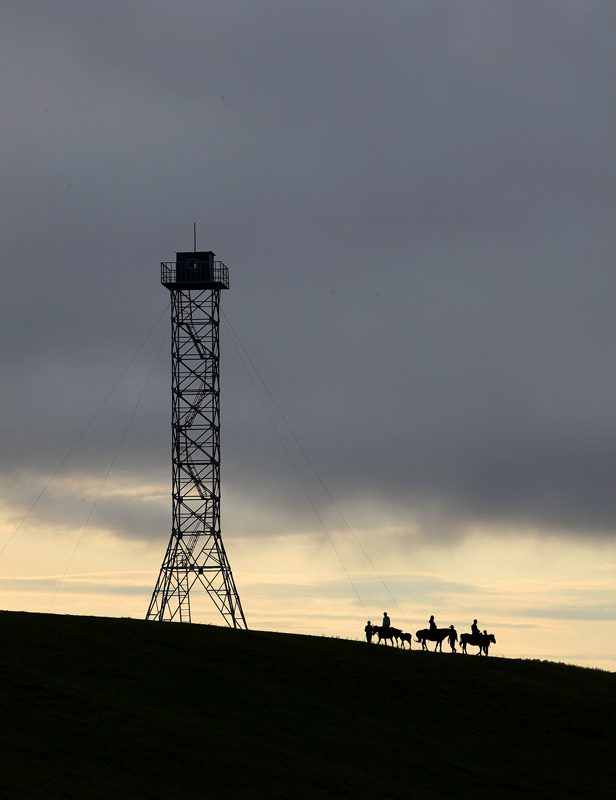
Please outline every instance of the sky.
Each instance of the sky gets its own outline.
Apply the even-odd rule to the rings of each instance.
[[[546,659],[616,670],[616,376],[615,255],[616,4],[591,0],[328,0],[175,0],[26,0],[0,4],[2,232],[0,482],[0,608],[57,613],[144,617],[171,531],[170,293],[160,284],[160,263],[192,248],[195,223],[199,250],[212,250],[230,269],[230,289],[221,298],[222,532],[249,627],[357,639],[385,610],[401,629],[416,631],[434,614],[439,625],[468,631],[474,618],[496,636],[495,654],[516,658]],[[209,597],[193,597],[194,621],[221,624]]]

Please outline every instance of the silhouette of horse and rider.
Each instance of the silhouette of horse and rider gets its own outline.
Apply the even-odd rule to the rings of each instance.
[[[390,641],[393,647],[394,641],[399,648],[401,640],[403,649],[405,640],[409,642],[409,647],[411,647],[411,635],[404,633],[399,629],[392,626],[390,618],[386,612],[384,612],[383,619],[381,626],[374,626],[368,620],[365,631],[367,642],[370,643],[375,634],[378,638],[378,643],[385,642],[386,645]]]
[[[482,633],[479,629],[476,618],[471,626],[471,634],[465,633],[461,635],[460,641],[463,653],[468,654],[466,649],[469,644],[480,648],[477,655],[485,654],[487,657],[490,644],[496,644],[496,640],[493,634],[488,634],[485,629]]]
[[[424,651],[428,650],[427,641],[435,641],[434,651],[442,652],[443,641],[448,640],[452,653],[457,653],[456,644],[458,640],[458,635],[454,625],[439,629],[432,614],[429,621],[429,628],[416,631],[416,641],[421,644]],[[412,634],[403,632],[393,626],[387,613],[385,611],[382,626],[373,626],[369,620],[365,628],[366,641],[370,644],[374,635],[378,636],[378,643],[384,642],[393,644],[404,649],[404,643],[408,642],[411,650]],[[482,634],[475,619],[471,627],[471,634],[464,633],[459,636],[463,654],[467,654],[467,646],[471,645],[479,647],[478,655],[488,656],[489,647],[491,643],[496,644],[496,640],[493,634],[489,634],[484,630]]]
[[[448,628],[439,629],[434,619],[434,614],[429,619],[429,628],[420,630],[416,632],[416,641],[422,643],[422,650],[428,650],[427,641],[432,641],[436,642],[434,650],[438,649],[442,653],[442,644],[447,639],[453,654],[457,652],[455,645],[458,639],[458,635],[453,625]]]
[[[467,655],[467,645],[473,645],[479,648],[477,655],[483,655],[488,656],[488,652],[490,644],[496,644],[496,640],[494,634],[489,634],[484,629],[484,632],[475,635],[466,633],[462,634],[460,641],[463,653]]]

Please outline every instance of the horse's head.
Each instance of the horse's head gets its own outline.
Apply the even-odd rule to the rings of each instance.
[[[489,634],[489,639],[491,643],[496,644],[496,640],[494,634]]]

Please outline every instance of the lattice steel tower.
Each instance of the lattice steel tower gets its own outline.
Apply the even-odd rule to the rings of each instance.
[[[248,628],[222,540],[220,526],[220,420],[219,387],[219,316],[220,290],[229,288],[228,269],[209,252],[177,252],[177,262],[162,262],[160,282],[170,290],[172,314],[172,488],[173,510],[172,533],[146,617],[153,620],[191,622],[190,592],[195,587],[205,589],[229,626],[239,628]]]

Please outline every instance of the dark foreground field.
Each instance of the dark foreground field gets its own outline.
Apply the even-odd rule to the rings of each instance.
[[[387,647],[334,639],[127,620],[1,612],[0,699],[0,798],[146,799],[151,798],[435,798],[613,798],[616,793],[616,674],[545,662],[401,651]]]

